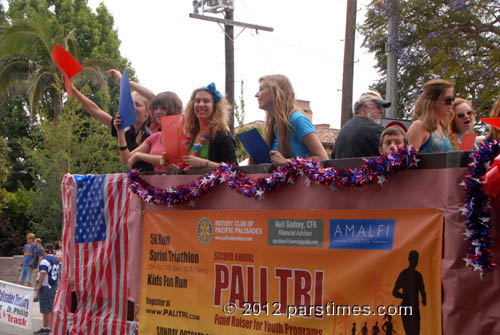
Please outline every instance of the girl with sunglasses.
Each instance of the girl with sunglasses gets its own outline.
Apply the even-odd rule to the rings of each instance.
[[[450,120],[448,127],[449,138],[452,145],[453,150],[459,150],[460,145],[463,137],[465,133],[473,133],[473,127],[475,119],[475,113],[471,106],[471,102],[467,100],[460,98],[456,98],[452,106],[452,112]],[[474,150],[478,148],[474,145]]]
[[[417,99],[413,116],[414,121],[410,127],[408,133],[409,144],[418,149],[420,153],[434,153],[451,151],[452,147],[446,129],[446,122],[451,111],[454,100],[454,85],[449,81],[441,79],[433,79],[424,84],[423,91]]]

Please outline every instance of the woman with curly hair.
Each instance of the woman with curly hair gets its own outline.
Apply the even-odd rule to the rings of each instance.
[[[500,97],[498,97],[494,104],[492,109],[490,113],[490,117],[493,118],[499,118],[500,116]],[[488,139],[493,139],[500,140],[500,129],[494,128],[496,127],[491,126],[490,130],[487,136]]]
[[[295,104],[295,94],[291,83],[287,77],[283,75],[267,75],[259,79],[259,90],[255,95],[258,100],[259,108],[266,111],[266,123],[264,133],[264,139],[271,148],[270,155],[272,163],[281,164],[286,162],[287,158],[300,157],[308,157],[318,161],[327,160],[328,156],[311,122]]]
[[[222,162],[238,164],[236,152],[236,142],[230,131],[227,121],[229,105],[226,100],[217,90],[213,82],[207,86],[194,90],[189,101],[186,106],[185,113],[185,123],[184,130],[186,137],[185,144],[190,154],[182,158],[188,166],[192,168],[217,168]]]
[[[465,133],[474,133],[473,127],[475,119],[475,112],[471,106],[472,106],[471,102],[462,98],[456,98],[452,106],[452,112],[450,117],[450,121],[448,125],[448,129],[449,139],[452,146],[453,150],[459,150],[460,145],[463,137]],[[476,144],[473,149],[477,149]]]
[[[416,103],[413,117],[415,121],[413,122],[408,131],[408,140],[410,145],[419,150],[420,153],[428,153],[447,152],[453,150],[446,131],[447,125],[446,125],[454,100],[454,85],[449,81],[441,79],[434,79],[425,83],[423,87],[423,91],[418,98]]]

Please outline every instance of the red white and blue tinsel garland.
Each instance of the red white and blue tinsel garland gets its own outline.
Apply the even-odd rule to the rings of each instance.
[[[464,182],[461,185],[465,187],[466,193],[466,199],[464,205],[461,209],[462,213],[466,218],[465,241],[467,241],[466,258],[463,258],[467,266],[475,271],[479,271],[481,279],[485,271],[493,270],[496,266],[492,261],[491,247],[492,243],[492,239],[490,235],[491,222],[490,211],[490,198],[482,191],[483,183],[483,179],[491,164],[500,152],[500,143],[496,140],[487,140],[482,142],[478,150],[470,154],[470,158],[471,162],[465,176]]]
[[[254,179],[248,177],[236,166],[223,164],[212,172],[198,178],[190,183],[164,189],[156,188],[140,178],[137,170],[130,171],[128,175],[128,186],[130,191],[136,194],[145,202],[169,206],[186,203],[194,204],[194,201],[210,191],[218,184],[224,184],[246,196],[261,199],[266,195],[276,191],[281,187],[289,183],[294,183],[298,177],[303,176],[307,184],[314,183],[326,186],[333,190],[358,187],[377,182],[382,186],[393,173],[403,169],[408,169],[417,166],[416,150],[409,147],[399,149],[392,154],[366,159],[361,168],[353,168],[340,170],[322,167],[319,162],[309,159],[297,158],[283,165],[278,166],[272,173],[270,177]],[[478,150],[470,154],[471,161],[463,183],[466,190],[466,200],[462,212],[466,219],[465,239],[468,243],[465,260],[466,266],[476,271],[480,271],[480,277],[486,271],[495,269],[496,264],[492,262],[490,228],[489,197],[481,190],[483,183],[481,179],[489,169],[490,164],[500,152],[500,142],[494,141],[484,141]]]
[[[339,170],[332,168],[323,168],[319,162],[309,159],[297,158],[283,165],[278,166],[272,173],[270,177],[254,179],[247,177],[237,166],[224,164],[218,168],[190,183],[164,189],[156,188],[140,178],[137,170],[130,171],[128,175],[128,186],[130,191],[136,194],[145,202],[169,206],[186,203],[191,203],[214,188],[218,184],[224,184],[246,196],[261,199],[266,195],[276,191],[281,187],[289,183],[294,183],[298,177],[303,176],[307,184],[314,183],[324,185],[332,189],[342,189],[362,186],[376,182],[382,185],[393,173],[399,170],[412,168],[417,166],[416,150],[411,147],[397,149],[393,154],[366,159],[361,168],[355,168]]]

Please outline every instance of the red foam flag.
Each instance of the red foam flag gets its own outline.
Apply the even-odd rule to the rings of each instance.
[[[460,144],[459,149],[461,151],[472,151],[474,148],[475,140],[477,136],[477,134],[475,133],[465,133]]]
[[[485,194],[486,193],[488,196],[493,197],[497,197],[500,192],[500,172],[497,165],[495,167],[491,169],[486,173],[482,188]]]
[[[495,159],[489,170],[484,177],[482,189],[488,196],[493,197],[497,197],[500,192],[500,154]]]
[[[184,114],[179,114],[162,117],[161,119],[162,139],[165,150],[165,154],[169,162],[178,166],[183,166],[184,164],[182,157],[190,154],[184,144]]]
[[[480,120],[498,129],[500,129],[500,118],[480,118]]]
[[[52,51],[52,58],[56,64],[63,75],[65,87],[69,97],[72,91],[71,86],[71,78],[83,70],[83,66],[67,51],[63,47],[56,43]]]

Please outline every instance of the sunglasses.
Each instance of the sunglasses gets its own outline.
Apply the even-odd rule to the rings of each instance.
[[[445,99],[441,99],[439,100],[444,101],[445,105],[449,105],[448,106],[452,105],[455,99],[455,97],[453,96],[449,96],[447,97],[443,98]]]
[[[384,111],[384,107],[381,105],[375,102],[374,102],[370,105],[373,107],[377,108],[379,110]]]
[[[457,118],[464,118],[467,113],[467,116],[472,116],[474,113],[474,111],[470,110],[464,113],[463,112],[461,113],[457,113]]]

